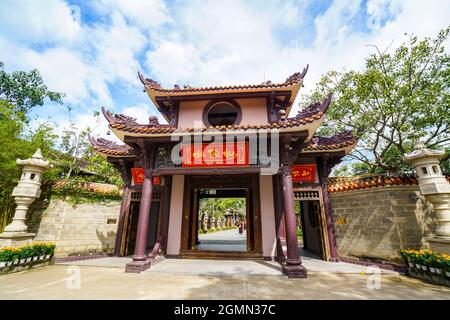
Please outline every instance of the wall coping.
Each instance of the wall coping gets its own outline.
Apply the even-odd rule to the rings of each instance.
[[[354,191],[364,189],[369,189],[382,187],[399,186],[417,186],[418,184],[417,178],[413,175],[400,175],[396,176],[384,175],[374,175],[376,176],[356,177],[332,177],[328,179],[328,192],[333,193],[350,191]],[[450,176],[446,176],[447,181],[450,183]]]
[[[330,192],[330,196],[344,195],[353,194],[358,194],[375,192],[396,191],[419,191],[419,189],[418,185],[396,185],[392,186],[389,186],[373,187],[361,189],[353,190],[338,191]]]

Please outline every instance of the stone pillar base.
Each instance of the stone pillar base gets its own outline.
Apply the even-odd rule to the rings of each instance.
[[[430,238],[432,239],[428,239],[429,245],[430,250],[445,254],[450,255],[450,239]]]
[[[287,278],[307,278],[307,272],[306,268],[301,265],[290,265],[284,264],[282,267],[283,273],[289,277]]]
[[[341,261],[339,257],[333,258],[334,257],[330,257],[328,260],[328,262],[335,262],[336,263]]]
[[[127,264],[126,265],[125,273],[139,273],[144,271],[150,268],[151,266],[151,261],[147,260],[145,261],[133,261]]]
[[[0,233],[0,247],[9,246],[18,246],[25,245],[33,241],[33,240],[36,235],[36,233],[19,232],[2,232],[4,233]]]

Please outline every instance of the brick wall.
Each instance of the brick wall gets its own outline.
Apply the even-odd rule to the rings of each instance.
[[[110,253],[114,250],[117,228],[117,224],[120,207],[120,201],[113,201],[106,203],[99,203],[93,204],[87,203],[74,205],[59,199],[53,200],[49,203],[41,202],[34,204],[27,223],[29,232],[37,233],[34,241],[52,241],[56,242],[55,256],[60,257],[77,254],[87,254],[103,252]],[[114,223],[107,224],[107,219],[115,219]]]
[[[358,190],[330,193],[333,219],[334,223],[339,256],[344,257],[377,259],[397,262],[401,261],[399,250],[405,248],[419,248],[427,246],[426,238],[434,235],[436,223],[431,205],[421,196],[417,185],[410,186],[384,186]]]

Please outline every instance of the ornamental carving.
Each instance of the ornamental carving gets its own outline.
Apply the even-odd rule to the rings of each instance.
[[[126,152],[131,153],[132,149],[132,148],[127,145],[123,144],[124,145],[120,145],[115,142],[102,138],[98,138],[96,139],[91,139],[91,142],[94,146],[106,149],[108,149],[116,151]]]
[[[288,84],[298,82],[302,80],[305,76],[309,68],[309,65],[305,65],[307,66],[302,70],[301,74],[300,72],[297,72],[293,74],[286,79],[285,84]]]
[[[301,80],[301,73],[299,72],[297,72],[293,74],[286,79],[285,83],[288,83],[297,82]]]
[[[356,138],[353,136],[352,131],[345,131],[336,135],[331,137],[327,137],[315,136],[311,139],[311,144],[320,145],[337,145],[348,142],[349,141],[354,141]]]
[[[161,88],[161,87],[160,83],[151,79],[147,78],[145,80],[147,85],[152,88]]]
[[[326,111],[329,106],[331,102],[332,94],[329,94],[324,100],[322,103],[318,102],[313,103],[304,109],[298,112],[298,113],[294,118],[294,119],[301,118],[308,118],[318,114],[322,114]]]
[[[114,115],[115,121],[116,123],[130,125],[138,125],[137,121],[136,123],[136,118],[131,117],[123,114],[116,114]]]
[[[159,126],[159,121],[157,117],[155,116],[150,116],[149,119],[149,125],[152,126]]]

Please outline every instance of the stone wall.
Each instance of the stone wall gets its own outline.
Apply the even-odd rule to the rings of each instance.
[[[50,203],[40,202],[34,204],[27,223],[29,232],[38,233],[33,241],[52,241],[56,242],[55,256],[60,257],[79,254],[83,255],[103,252],[110,253],[114,251],[117,229],[117,225],[120,207],[120,201],[113,201],[105,203],[86,203],[74,205],[68,202],[57,199],[52,199]]]
[[[389,186],[374,187],[365,189],[330,193],[333,218],[335,229],[339,257],[373,259],[400,262],[399,250],[407,248],[418,248],[427,247],[427,238],[434,236],[436,225],[432,205],[421,196],[417,185]]]

